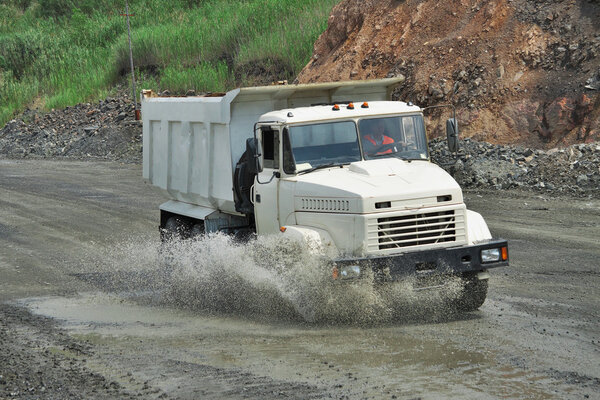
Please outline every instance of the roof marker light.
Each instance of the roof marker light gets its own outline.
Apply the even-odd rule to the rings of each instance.
[[[347,106],[347,109],[353,110],[354,109],[354,105],[351,101]]]
[[[294,117],[293,113],[292,112],[288,112],[287,117],[291,118]]]
[[[367,102],[363,102],[363,105],[362,103],[361,108],[369,108],[369,104]]]
[[[338,104],[334,104],[334,106],[332,108],[333,111],[339,111],[340,109],[339,105]]]

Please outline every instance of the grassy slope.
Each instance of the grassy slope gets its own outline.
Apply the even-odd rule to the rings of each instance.
[[[326,26],[327,17],[336,0],[130,0],[130,12],[136,15],[131,19],[134,60],[140,82],[137,88],[146,87],[178,93],[191,89],[199,91],[223,91],[237,86],[254,84],[261,78],[292,79],[311,57],[313,43]],[[63,107],[105,96],[115,84],[128,78],[129,66],[126,25],[123,17],[124,1],[96,0],[3,0],[0,4],[0,128],[14,115],[34,102],[47,109]]]

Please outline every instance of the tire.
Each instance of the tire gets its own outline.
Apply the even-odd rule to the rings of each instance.
[[[190,237],[191,228],[189,224],[181,217],[174,216],[169,218],[168,218],[162,231],[161,237],[162,241],[181,240],[186,239]]]
[[[249,229],[240,229],[234,232],[233,236],[234,242],[242,244],[248,243],[251,240],[256,238],[255,232],[253,230]]]
[[[203,220],[198,222],[194,223],[190,231],[190,238],[195,239],[200,239],[204,236],[205,232],[205,228]]]
[[[457,311],[466,312],[475,311],[481,307],[486,300],[488,287],[488,279],[479,280],[476,276],[463,277],[464,284],[464,288],[461,294],[454,302],[454,307]]]

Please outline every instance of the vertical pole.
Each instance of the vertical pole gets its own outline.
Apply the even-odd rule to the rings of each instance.
[[[130,27],[130,23],[129,16],[130,16],[128,6],[128,1],[126,0],[126,9],[127,27],[128,31],[129,49],[130,62],[132,81],[132,87],[133,97],[135,112],[135,117],[138,121],[140,118],[137,101],[136,89],[134,72],[134,68],[132,52],[132,47]]]

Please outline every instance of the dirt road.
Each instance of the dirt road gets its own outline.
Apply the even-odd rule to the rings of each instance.
[[[164,278],[158,262],[157,208],[164,198],[142,180],[140,167],[110,163],[0,160],[0,302],[0,398],[216,398],[390,398],[409,399],[468,398],[579,399],[600,397],[600,200],[592,199],[550,198],[522,192],[466,192],[467,206],[483,214],[495,236],[510,239],[511,267],[492,272],[488,299],[479,312],[450,316],[434,311],[428,316],[413,311],[436,301],[415,294],[404,299],[402,316],[389,319],[375,317],[380,306],[366,288],[355,287],[345,290],[355,296],[324,307],[326,313],[366,314],[353,323],[334,321],[323,325],[302,322],[301,292],[302,263],[269,241],[247,246],[237,245],[220,236],[195,246],[179,248],[176,261],[183,272],[176,281]],[[289,262],[297,268],[293,277],[264,266],[264,262]]]

